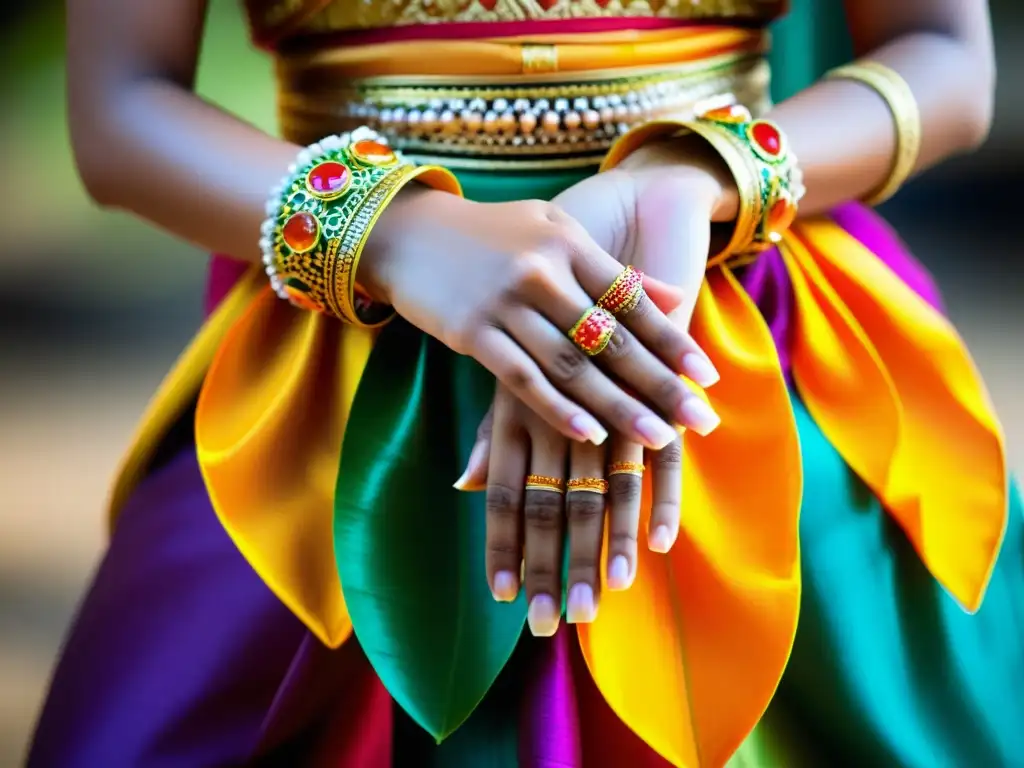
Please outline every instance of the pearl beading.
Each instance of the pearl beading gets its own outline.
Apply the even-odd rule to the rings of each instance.
[[[616,139],[635,126],[655,119],[692,115],[712,103],[727,101],[746,103],[757,111],[768,103],[769,65],[758,55],[700,72],[679,68],[585,84],[455,87],[412,86],[376,84],[350,88],[317,98],[315,94],[281,94],[282,124],[302,135],[329,122],[338,125],[365,124],[387,137],[393,147],[410,153],[456,158],[460,155],[531,157],[606,151]]]

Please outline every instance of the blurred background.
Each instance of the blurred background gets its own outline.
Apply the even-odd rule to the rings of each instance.
[[[206,255],[122,214],[97,211],[83,193],[75,174],[65,126],[63,4],[52,0],[6,5],[0,12],[0,292],[0,738],[0,767],[19,763],[66,626],[103,548],[106,488],[146,401],[199,323]],[[1024,402],[1018,392],[1024,372],[1024,251],[1020,234],[1020,186],[1024,181],[1024,5],[1017,0],[992,0],[1001,80],[992,140],[979,154],[952,162],[912,184],[884,210],[922,260],[935,272],[946,294],[951,314],[972,348],[1005,422],[1014,467],[1024,471]],[[270,61],[250,49],[236,1],[212,0],[199,86],[203,95],[271,131],[275,120]],[[776,38],[777,98],[785,95],[846,55],[838,0],[794,0],[793,13],[813,15],[824,34],[810,41],[793,25],[781,24]]]

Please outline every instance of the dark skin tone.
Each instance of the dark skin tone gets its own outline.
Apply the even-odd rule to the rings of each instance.
[[[685,414],[696,405],[670,379],[684,370],[683,355],[701,353],[685,332],[706,260],[706,241],[697,236],[687,252],[672,260],[609,251],[629,241],[637,222],[628,216],[587,219],[608,195],[607,181],[586,180],[556,201],[559,207],[532,203],[483,205],[420,189],[401,194],[377,224],[361,265],[360,278],[379,299],[391,301],[413,323],[488,366],[505,385],[499,389],[504,432],[564,454],[561,438],[576,440],[573,466],[603,464],[594,452],[610,429],[620,454],[664,449],[656,486],[678,491],[679,455],[674,426],[701,427]],[[76,159],[88,191],[102,205],[124,209],[208,250],[255,262],[266,195],[299,148],[265,134],[197,98],[192,92],[206,3],[202,0],[68,0],[69,113]],[[845,4],[857,51],[892,67],[906,78],[919,104],[924,129],[918,171],[978,145],[987,136],[992,110],[994,66],[988,9],[981,0],[850,0]],[[890,170],[895,144],[892,117],[877,93],[855,82],[822,82],[779,105],[769,116],[783,127],[803,169],[808,193],[800,209],[810,215],[876,190]],[[649,406],[625,395],[598,366],[585,369],[600,398],[575,389],[561,367],[574,353],[552,334],[613,272],[613,256],[633,261],[657,278],[682,289],[683,305],[670,322],[656,310],[622,335],[619,366],[632,390],[646,393]],[[632,197],[656,174],[674,189],[666,196],[709,220],[728,221],[735,215],[736,195],[718,169],[695,155],[654,147],[637,153],[615,184],[624,210],[642,210],[644,199],[667,199],[665,194]],[[461,317],[445,314],[445,296],[436,308],[416,293],[418,264],[440,279],[457,266],[442,260],[452,241],[489,254],[488,275],[499,274]],[[574,530],[575,583],[597,586],[600,515],[586,515],[588,530]],[[558,593],[557,566],[527,557],[527,590],[531,596]],[[617,496],[625,531],[614,554],[634,560],[636,493]],[[516,323],[544,330],[551,342],[546,349],[526,349]],[[679,504],[670,494],[660,504],[672,543],[678,529]],[[550,529],[534,551],[555,558],[562,531]],[[518,548],[516,528],[505,526],[500,552]],[[550,634],[558,618],[547,616],[530,625],[539,634]],[[469,477],[478,484],[486,474],[488,446]],[[557,318],[536,311],[554,296],[562,313]],[[491,563],[488,574],[515,570],[514,563]],[[609,220],[628,232],[606,232]],[[495,230],[517,236],[494,238]]]

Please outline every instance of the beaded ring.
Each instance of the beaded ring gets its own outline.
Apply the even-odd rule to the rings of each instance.
[[[617,327],[617,321],[611,313],[602,307],[596,305],[587,309],[578,321],[568,332],[568,336],[579,349],[589,356],[599,355],[608,345]]]

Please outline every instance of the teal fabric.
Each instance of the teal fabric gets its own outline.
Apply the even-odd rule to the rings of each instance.
[[[803,748],[813,747],[816,758],[782,765],[903,766],[909,768],[990,768],[1024,765],[1024,516],[1019,489],[1012,489],[1008,526],[1002,551],[983,605],[976,615],[967,615],[931,577],[901,531],[828,442],[798,398],[793,397],[804,462],[804,496],[800,526],[804,588],[799,628],[790,664],[763,725],[783,724],[791,734],[796,723]]]
[[[847,31],[843,6],[838,0],[790,0],[790,12],[772,26],[772,50],[770,56],[772,75],[772,97],[777,102],[788,98],[817,80],[825,71],[852,59],[852,45]]]

